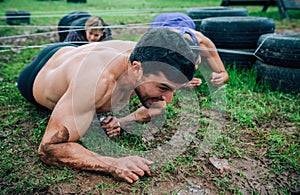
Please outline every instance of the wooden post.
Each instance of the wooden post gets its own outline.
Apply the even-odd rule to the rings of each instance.
[[[277,5],[281,16],[281,18],[285,19],[289,19],[289,17],[288,13],[287,13],[285,8],[282,2],[282,0],[276,0]]]

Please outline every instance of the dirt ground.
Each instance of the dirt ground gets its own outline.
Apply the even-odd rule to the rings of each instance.
[[[296,28],[294,29],[275,29],[275,33],[294,33],[299,34],[300,32],[300,28]]]

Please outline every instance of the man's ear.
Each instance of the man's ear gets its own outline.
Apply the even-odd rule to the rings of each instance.
[[[132,68],[131,66],[133,73],[134,73],[138,75],[142,73],[142,65],[140,61],[133,61],[132,64]]]
[[[141,82],[141,79],[143,75],[142,66],[141,62],[139,61],[133,61],[132,64],[131,71],[134,77],[138,83]]]

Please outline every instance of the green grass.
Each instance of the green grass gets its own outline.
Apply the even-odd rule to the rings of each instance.
[[[199,182],[205,183],[215,190],[217,194],[241,194],[246,184],[254,180],[265,186],[272,185],[274,194],[289,194],[290,190],[296,189],[299,184],[300,160],[300,146],[299,142],[300,126],[300,104],[299,94],[289,94],[269,90],[267,86],[263,87],[256,84],[256,70],[238,70],[228,67],[230,81],[226,86],[226,109],[222,110],[225,118],[221,133],[217,136],[208,153],[204,153],[198,149],[199,143],[191,144],[185,152],[157,170],[151,178],[146,178],[132,185],[128,185],[122,182],[113,182],[109,176],[99,176],[93,173],[71,170],[43,164],[38,157],[37,150],[50,115],[47,111],[41,110],[30,104],[21,96],[16,87],[16,81],[21,70],[30,63],[38,53],[40,49],[24,49],[19,52],[0,52],[0,151],[0,194],[41,194],[49,192],[58,193],[63,192],[93,194],[112,194],[116,193],[131,194],[145,194],[154,190],[163,194],[175,194],[182,189],[189,188],[191,180],[195,179]],[[31,26],[55,26],[62,16],[74,10],[86,10],[101,16],[111,25],[118,25],[150,22],[156,14],[162,12],[157,8],[174,8],[184,12],[185,8],[198,7],[219,6],[220,2],[216,0],[204,1],[172,1],[168,0],[162,1],[128,1],[114,0],[110,1],[88,0],[87,4],[67,3],[61,0],[51,1],[24,0],[21,2],[13,0],[6,0],[0,3],[1,16],[5,15],[5,10],[24,10],[32,12]],[[153,144],[144,144],[139,136],[128,136],[115,140],[118,146],[129,148],[139,151],[150,149],[169,140],[174,130],[179,127],[178,122],[182,110],[178,104],[179,100],[176,96],[173,104],[167,107],[167,120],[158,133]],[[196,71],[196,76],[202,77],[204,82],[202,86],[196,89],[196,94],[199,100],[201,115],[197,124],[192,126],[196,129],[196,138],[201,141],[210,130],[209,119],[204,113],[218,105],[218,100],[210,90],[216,90],[208,86],[200,71]],[[221,174],[207,159],[213,155],[221,159],[226,159],[231,163],[244,159],[250,159],[256,162],[262,162],[267,174],[262,174],[253,179],[243,170]],[[300,24],[300,14],[298,10],[288,10],[292,20],[281,20],[277,7],[271,7],[264,13],[261,6],[247,6],[250,15],[274,18],[277,28],[286,29],[293,29]],[[40,32],[44,30],[33,28],[14,28],[0,27],[0,35],[3,36]],[[119,34],[117,38],[127,40],[138,40],[140,33],[126,31]],[[28,40],[23,45],[48,44],[48,39],[44,37],[36,41]],[[246,189],[255,194],[260,194],[253,184]],[[18,43],[18,39],[8,40],[8,44]],[[276,178],[285,178],[286,182],[277,182]],[[1,18],[0,25],[5,25],[5,19]],[[54,16],[50,17],[42,17],[41,13]],[[131,106],[135,106],[139,103],[135,100]],[[195,109],[187,105],[187,109]],[[149,11],[149,7],[156,10]],[[171,189],[166,188],[174,184]],[[163,135],[161,141],[159,135]],[[215,100],[215,105],[211,103]]]

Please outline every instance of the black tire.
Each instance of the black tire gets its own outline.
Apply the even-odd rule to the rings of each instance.
[[[252,68],[256,60],[256,58],[254,55],[250,55],[254,53],[254,49],[235,50],[219,49],[218,48],[218,52],[221,59],[225,66],[235,67],[236,68],[241,69],[239,68],[247,69]]]
[[[265,63],[283,67],[298,68],[300,68],[300,34],[278,34],[272,33],[274,34],[267,34],[261,35],[258,41],[257,46],[257,51],[255,55],[259,57],[259,59],[265,62]]]
[[[194,21],[196,25],[196,30],[200,31],[201,19],[212,17],[216,17],[233,16],[248,16],[248,10],[244,8],[233,8],[225,7],[219,6],[221,7],[209,7],[195,8],[191,8],[187,10],[187,15],[191,17]]]
[[[257,82],[260,84],[266,84],[270,86],[271,90],[277,90],[282,92],[295,93],[299,93],[300,91],[300,69],[296,69],[283,67],[274,66],[272,65],[266,64],[258,60],[257,60],[254,66],[256,66],[255,67],[257,71]]]
[[[6,11],[6,23],[10,25],[18,25],[22,23],[25,23],[30,24],[30,12],[24,11]]]
[[[63,32],[61,31],[65,31],[69,30],[69,25],[70,27],[71,23],[78,19],[86,17],[90,17],[92,15],[87,12],[83,11],[75,11],[66,15],[59,21],[57,29],[59,37],[59,41],[62,42],[63,42],[68,34],[68,32]]]
[[[83,17],[79,17],[81,18],[75,19],[75,20],[71,22],[69,29],[71,30],[80,29],[84,29],[86,21],[88,20],[90,16],[85,16]]]
[[[259,38],[262,34],[270,33],[274,33],[275,28],[275,24],[273,20],[269,18],[263,17],[214,17],[212,18],[207,18],[202,20],[200,27],[200,31],[206,36],[211,39],[218,48],[248,49],[255,49],[257,46],[257,42]]]
[[[87,36],[85,34],[85,24],[87,20],[88,20],[90,16],[86,16],[88,17],[82,17],[75,20],[70,24],[70,28],[68,29],[73,30],[77,32],[79,36],[85,36],[83,37]],[[79,30],[76,30],[77,29]]]

